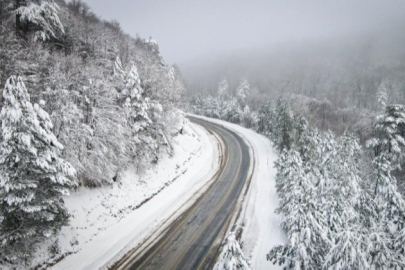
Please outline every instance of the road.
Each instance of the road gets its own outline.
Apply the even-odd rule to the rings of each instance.
[[[235,212],[237,201],[246,182],[249,177],[250,156],[248,147],[242,138],[235,133],[221,126],[196,118],[188,117],[191,121],[204,127],[218,136],[224,141],[224,160],[216,179],[207,191],[188,209],[176,220],[172,223],[158,241],[142,252],[135,254],[129,253],[113,266],[111,269],[212,269],[219,252],[220,244],[224,237],[232,216]]]

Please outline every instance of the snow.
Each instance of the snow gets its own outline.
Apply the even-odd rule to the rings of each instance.
[[[218,169],[219,157],[219,147],[216,139],[201,127],[188,122],[182,133],[175,137],[173,145],[175,153],[173,157],[167,156],[161,159],[155,167],[147,170],[139,176],[135,168],[128,169],[123,175],[120,183],[116,183],[111,187],[104,187],[96,189],[82,189],[65,200],[66,205],[70,212],[74,214],[69,226],[63,228],[58,240],[61,250],[67,257],[55,265],[53,269],[105,269],[128,251],[142,243],[151,234],[162,229],[181,213],[180,209],[184,209],[194,202],[199,193],[204,191],[208,186],[208,182]],[[44,260],[47,253],[43,251],[36,257],[37,263]],[[53,259],[56,263],[60,257]],[[48,259],[48,263],[52,265],[52,261]]]
[[[268,270],[277,269],[283,268],[266,260],[266,256],[272,247],[286,243],[287,239],[285,234],[280,226],[281,221],[281,217],[275,214],[275,210],[278,206],[278,197],[275,185],[275,177],[277,172],[274,167],[274,163],[277,159],[277,153],[269,139],[251,130],[242,127],[238,125],[215,119],[192,115],[192,116],[219,124],[234,131],[242,136],[251,146],[253,150],[255,160],[252,181],[247,195],[241,199],[241,203],[242,213],[236,222],[237,226],[236,230],[243,229],[240,241],[243,245],[242,249],[244,254],[248,257],[251,262],[254,269],[259,270],[264,269]]]

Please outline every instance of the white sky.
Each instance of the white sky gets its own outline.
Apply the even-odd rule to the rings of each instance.
[[[124,31],[134,36],[138,33],[143,37],[151,36],[158,41],[164,59],[170,64],[180,62],[189,61],[208,54],[238,51],[244,49],[253,49],[259,47],[286,42],[296,42],[325,38],[348,37],[362,33],[367,33],[386,27],[390,27],[404,21],[405,13],[405,1],[401,0],[85,0],[96,14],[107,20],[115,19],[120,22]]]

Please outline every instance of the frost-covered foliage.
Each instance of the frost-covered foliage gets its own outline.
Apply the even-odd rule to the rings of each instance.
[[[240,83],[236,91],[238,100],[242,106],[245,106],[246,104],[246,98],[249,96],[250,92],[250,86],[247,80],[245,79],[243,79]]]
[[[0,117],[2,125],[0,152],[0,198],[1,262],[13,263],[23,258],[28,259],[35,250],[35,245],[44,238],[56,233],[58,229],[68,221],[69,215],[66,210],[61,197],[69,194],[69,190],[76,185],[75,176],[75,169],[67,162],[60,158],[59,154],[63,147],[52,132],[53,124],[48,114],[38,104],[32,105],[30,101],[30,97],[21,78],[11,77],[7,82],[3,94],[4,101]]]
[[[404,154],[404,106],[384,104],[385,113],[377,117],[373,130],[375,137],[367,143],[375,153],[365,152],[356,135],[345,132],[340,136],[314,128],[304,117],[294,114],[286,101],[279,99],[275,102],[265,101],[254,111],[250,111],[250,123],[246,123],[247,108],[240,114],[239,123],[252,128],[271,139],[280,154],[276,166],[277,170],[276,185],[280,201],[277,211],[282,217],[281,225],[287,235],[288,243],[284,245],[273,247],[267,255],[267,259],[288,269],[402,269],[405,265],[404,240],[405,204],[403,196],[399,193],[396,180]],[[207,104],[214,104],[222,101],[209,98],[200,98],[195,104],[202,114],[206,114]],[[231,121],[229,114],[223,114],[220,106],[220,111],[216,113],[222,119]],[[237,101],[229,108],[237,108],[242,105]],[[380,102],[387,101],[380,93]],[[326,113],[328,106],[319,106]],[[374,162],[367,158],[374,154]],[[216,107],[211,105],[210,111],[214,111]]]
[[[331,132],[321,132],[313,128],[301,117],[290,117],[293,127],[288,133],[291,137],[290,150],[280,147],[283,141],[276,141],[281,135],[273,135],[283,129],[285,118],[279,115],[282,110],[274,110],[275,116],[268,118],[273,120],[271,135],[281,153],[276,165],[278,172],[276,179],[277,190],[280,197],[280,206],[277,211],[282,215],[282,225],[287,234],[289,241],[287,245],[274,247],[267,256],[268,260],[296,269],[387,269],[404,267],[405,261],[403,250],[403,235],[405,206],[403,198],[397,190],[395,178],[392,174],[394,167],[391,162],[393,156],[397,156],[402,148],[393,149],[392,145],[397,145],[394,140],[402,141],[395,123],[402,123],[400,105],[387,106],[387,116],[381,117],[375,129],[381,137],[377,140],[382,151],[373,162],[375,169],[372,181],[366,178],[362,162],[363,150],[356,137],[346,133],[337,138]]]
[[[195,113],[210,117],[222,119],[233,123],[237,123],[249,127],[255,122],[250,109],[245,100],[249,97],[249,92],[250,86],[246,79],[242,81],[237,90],[236,96],[232,95],[226,78],[224,78],[218,85],[218,93],[216,98],[210,95],[204,97],[200,95],[195,96],[191,101],[191,110]]]
[[[175,65],[170,68],[167,77],[168,75],[169,82],[166,93],[166,99],[173,104],[178,104],[180,100],[182,100],[186,90],[185,85],[185,83],[181,75],[179,68]]]
[[[386,153],[390,156],[390,160],[399,164],[401,160],[403,150],[405,146],[405,140],[402,134],[402,130],[405,126],[405,105],[388,105],[385,109],[385,113],[381,115],[377,116],[375,125],[374,129],[374,133],[375,137],[371,139],[367,142],[367,146],[373,148],[377,157],[381,153]]]
[[[229,94],[229,86],[227,81],[226,78],[224,78],[219,82],[218,87],[218,98],[221,100],[226,100],[228,98]]]
[[[245,257],[238,242],[235,237],[235,236],[232,232],[227,239],[225,244],[219,257],[218,261],[214,267],[214,270],[249,270],[254,269],[250,265],[250,263]]]
[[[23,78],[32,103],[41,104],[32,106],[32,110],[37,116],[39,123],[51,121],[53,125],[45,124],[44,130],[53,134],[55,139],[52,144],[59,158],[67,161],[75,170],[78,185],[88,188],[111,184],[119,179],[119,174],[129,166],[135,166],[140,171],[158,162],[163,153],[173,154],[171,144],[173,137],[180,133],[184,123],[184,114],[178,111],[185,86],[179,69],[175,66],[169,67],[164,62],[157,42],[151,38],[145,39],[139,37],[133,38],[124,33],[117,22],[103,21],[91,12],[87,4],[79,0],[67,2],[59,0],[22,1],[2,0],[2,5],[0,41],[0,88],[5,89],[7,79],[16,74]],[[27,240],[15,258],[22,259],[28,253],[26,248],[39,239],[34,235],[31,242]],[[54,232],[58,227],[51,222],[43,221],[43,228]],[[17,86],[23,83],[21,79],[10,79],[7,89],[11,87],[13,80]],[[67,221],[68,214],[60,210],[66,218],[60,217],[59,225]],[[23,135],[22,142],[33,144],[33,140]],[[63,207],[63,201],[58,197],[55,207]],[[1,262],[5,262],[5,253],[0,252]],[[31,42],[35,39],[40,39],[45,42]],[[2,108],[8,104],[3,98]],[[31,179],[35,181],[42,181],[40,177]],[[25,159],[31,157],[27,151]],[[57,197],[48,196],[51,201]],[[42,147],[38,152],[45,151]]]
[[[27,5],[19,7],[15,12],[20,16],[20,20],[26,23],[30,23],[35,25],[40,30],[35,31],[34,38],[36,40],[40,39],[44,41],[50,38],[56,38],[60,34],[64,34],[64,28],[58,15],[59,7],[53,0],[48,1],[44,0],[39,3],[34,1],[28,1]]]
[[[386,87],[385,82],[382,82],[377,91],[377,95],[376,93],[378,103],[381,107],[381,109],[385,110],[386,106],[387,106],[388,98],[387,88]]]

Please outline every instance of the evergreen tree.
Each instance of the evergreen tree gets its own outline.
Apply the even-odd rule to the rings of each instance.
[[[274,130],[273,135],[273,141],[275,141],[277,148],[280,152],[285,149],[290,150],[293,142],[293,122],[292,113],[289,108],[287,104],[280,99],[277,102],[275,110],[275,116],[276,118],[274,122],[274,128],[271,128]]]
[[[224,107],[222,112],[221,119],[234,123],[240,123],[243,112],[241,108],[239,103],[236,98],[232,98],[224,102]]]
[[[7,82],[3,93],[4,101],[0,117],[2,124],[2,139],[0,147],[0,197],[1,251],[4,261],[13,263],[19,259],[28,258],[35,249],[35,245],[42,239],[54,234],[61,226],[67,223],[69,215],[63,204],[62,196],[69,195],[69,190],[76,185],[75,178],[75,169],[68,163],[59,157],[59,152],[63,147],[52,132],[53,126],[49,116],[38,104],[32,105],[26,88],[21,78],[11,77]]]
[[[241,118],[241,122],[244,127],[250,128],[252,123],[251,113],[250,109],[248,105],[246,105],[243,110]]]
[[[401,135],[401,127],[405,125],[405,107],[402,105],[391,105],[387,106],[384,114],[377,116],[377,122],[374,128],[375,137],[371,139],[367,142],[367,146],[373,148],[376,156],[383,152],[388,152],[390,160],[398,165],[400,161],[399,159],[401,155],[401,150],[405,145],[405,139]]]
[[[219,260],[214,267],[214,270],[251,270],[250,262],[246,259],[233,233],[227,238],[227,242],[222,251],[219,257]]]
[[[324,269],[349,270],[354,269],[369,269],[370,267],[366,257],[367,252],[365,248],[367,242],[364,240],[365,233],[360,232],[360,228],[354,226],[349,226],[348,228],[335,234],[335,243],[330,250],[328,255],[325,260]]]
[[[236,91],[238,101],[243,108],[246,104],[246,98],[249,96],[250,92],[250,86],[247,80],[245,79],[243,80],[242,80],[237,89],[237,93]]]
[[[273,108],[271,104],[271,102],[267,101],[260,106],[258,112],[258,118],[259,118],[257,131],[262,134],[264,134],[270,137],[270,134],[274,133],[273,129],[275,125],[274,124],[275,121],[274,116],[275,116]]]
[[[288,244],[283,246],[278,246],[272,249],[266,259],[290,268],[301,269],[320,269],[324,261],[325,254],[331,244],[328,238],[329,230],[321,208],[322,207],[316,199],[316,189],[313,183],[317,181],[311,173],[307,173],[300,156],[298,152],[294,151],[284,151],[276,163],[277,172],[276,181],[277,190],[280,197],[280,206],[276,212],[282,214],[282,226],[288,237]]]
[[[226,78],[223,78],[218,85],[218,96],[219,100],[223,101],[227,99],[229,96],[229,86],[227,81]]]
[[[141,86],[139,75],[136,68],[135,64],[133,64],[127,76],[126,81],[126,87],[122,94],[124,100],[124,108],[126,108],[127,113],[129,121],[129,124],[133,127],[136,134],[144,130],[152,123],[148,115],[148,100],[145,100],[143,96],[143,90]]]
[[[377,91],[376,97],[377,97],[378,104],[379,104],[381,109],[384,111],[387,105],[388,99],[388,95],[387,91],[386,84],[385,82],[382,82],[379,87]]]

